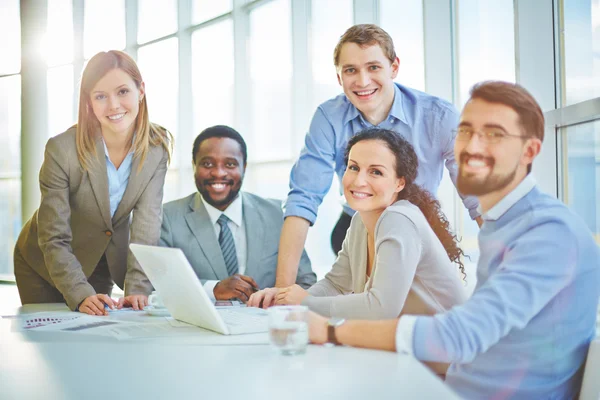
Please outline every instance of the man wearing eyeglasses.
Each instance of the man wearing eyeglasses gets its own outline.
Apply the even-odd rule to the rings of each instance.
[[[479,235],[480,255],[477,271],[477,284],[473,296],[465,303],[437,316],[404,315],[398,320],[340,322],[311,314],[310,337],[314,343],[329,342],[408,353],[422,361],[452,363],[447,372],[446,381],[462,398],[529,399],[572,399],[577,397],[588,347],[595,334],[596,311],[600,294],[600,251],[584,221],[557,199],[541,192],[530,174],[532,163],[540,151],[544,133],[544,117],[539,105],[527,91],[518,85],[502,82],[485,82],[475,86],[461,116],[454,149],[459,168],[457,187],[460,193],[478,196],[484,222]]]

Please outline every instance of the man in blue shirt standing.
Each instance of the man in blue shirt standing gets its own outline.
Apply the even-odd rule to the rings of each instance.
[[[285,287],[294,283],[300,256],[306,240],[308,229],[316,220],[318,207],[329,190],[334,172],[341,179],[345,170],[344,153],[349,139],[363,129],[375,126],[396,131],[413,145],[419,158],[419,167],[417,183],[435,195],[442,177],[444,163],[456,183],[456,165],[453,153],[454,138],[451,130],[457,126],[458,114],[451,104],[437,97],[394,83],[399,67],[399,59],[396,55],[391,37],[383,29],[371,24],[363,24],[350,27],[340,39],[334,51],[334,59],[338,81],[344,93],[320,105],[316,111],[305,139],[305,145],[290,175],[290,191],[284,207],[285,220],[280,241],[280,252],[278,262],[277,287]],[[332,246],[337,255],[354,211],[346,205],[332,236]],[[462,199],[473,220],[478,217],[476,198],[472,197]]]
[[[532,162],[539,153],[544,133],[544,117],[539,105],[526,90],[515,84],[503,82],[485,82],[475,86],[461,116],[457,131],[455,153],[459,166],[457,185],[459,192],[478,196],[484,222],[479,235],[480,254],[475,292],[467,302],[445,313],[432,316],[403,315],[399,320],[379,321],[329,321],[315,314],[311,318],[310,335],[313,343],[336,342],[362,347],[386,349],[410,354],[423,361],[452,362],[445,381],[463,398],[574,399],[580,389],[583,367],[589,345],[595,334],[595,322],[600,290],[600,251],[585,223],[561,202],[539,190],[530,174]]]

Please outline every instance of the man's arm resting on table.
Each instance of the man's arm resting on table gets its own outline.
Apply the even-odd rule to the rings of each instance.
[[[339,343],[350,346],[357,347],[390,351],[396,351],[396,328],[398,324],[398,319],[373,321],[371,320],[354,320],[348,321],[335,329],[336,338]],[[328,319],[312,312],[310,314],[310,339],[313,343],[322,344],[327,341],[327,323]]]
[[[413,350],[412,335],[415,321],[418,316],[404,315],[400,320],[396,319],[375,321],[369,320],[360,320],[348,321],[342,325],[336,328],[336,338],[339,343],[355,347],[388,351],[396,351],[400,353],[413,355]],[[313,343],[322,344],[327,341],[327,319],[315,313],[311,313],[310,320],[310,338]],[[445,363],[429,362],[422,362],[435,373],[439,375],[445,375],[449,365]]]
[[[398,322],[397,318],[392,320],[368,321],[349,321],[336,329],[336,336],[339,342],[350,346],[390,351],[396,351],[396,329]]]
[[[307,237],[310,222],[303,218],[294,216],[289,216],[284,220],[279,245],[279,249],[276,278],[276,287],[287,287],[295,284],[299,264]]]

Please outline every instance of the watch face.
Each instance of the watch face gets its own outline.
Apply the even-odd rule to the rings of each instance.
[[[331,326],[337,327],[341,325],[346,321],[344,318],[335,317],[328,319],[328,324]]]

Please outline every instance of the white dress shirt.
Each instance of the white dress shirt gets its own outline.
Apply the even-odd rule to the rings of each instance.
[[[211,205],[201,196],[202,201],[205,207],[213,226],[217,240],[219,236],[221,228],[217,221],[223,213],[229,218],[228,226],[231,231],[234,241],[238,263],[238,273],[243,275],[246,269],[247,255],[247,247],[246,234],[243,219],[242,195],[238,195],[236,199],[229,205],[225,211],[221,211]],[[215,299],[213,290],[219,281],[215,280],[208,280],[204,285],[204,289],[214,302]]]

